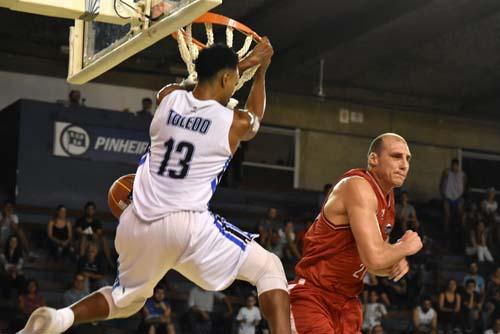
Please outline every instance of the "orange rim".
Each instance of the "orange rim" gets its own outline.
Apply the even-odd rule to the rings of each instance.
[[[193,21],[193,23],[209,23],[217,25],[229,26],[248,36],[251,35],[254,41],[258,42],[262,39],[259,35],[247,26],[237,21],[222,15],[208,12]],[[193,39],[193,43],[200,49],[206,48],[206,44],[205,44],[194,38]],[[177,40],[177,32],[172,33],[172,37]]]

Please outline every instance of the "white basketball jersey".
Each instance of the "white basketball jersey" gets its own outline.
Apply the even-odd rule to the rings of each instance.
[[[223,106],[214,100],[198,100],[191,93],[184,90],[175,90],[164,98],[158,107],[151,124],[150,129],[151,146],[149,151],[143,157],[137,170],[133,188],[133,207],[135,212],[141,220],[151,222],[159,219],[172,212],[181,211],[203,211],[208,209],[208,204],[231,158],[231,152],[229,142],[229,133],[233,118],[233,111]]]

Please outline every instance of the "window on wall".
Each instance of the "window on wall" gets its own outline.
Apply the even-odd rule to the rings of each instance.
[[[468,187],[472,192],[481,193],[491,187],[495,187],[498,191],[500,188],[500,164],[500,155],[482,152],[462,150],[462,168],[467,175]]]
[[[233,158],[230,169],[226,178],[230,186],[236,180],[239,185],[249,188],[289,190],[298,187],[298,164],[300,131],[297,129],[289,129],[274,127],[262,126],[255,138],[248,142],[242,142],[241,146]]]

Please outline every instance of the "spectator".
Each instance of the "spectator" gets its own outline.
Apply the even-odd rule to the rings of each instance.
[[[498,213],[498,204],[496,200],[495,201],[496,191],[494,187],[488,189],[486,197],[482,202],[481,205],[481,209],[483,214],[486,218],[489,223],[492,223],[500,221],[500,217]]]
[[[188,302],[189,312],[189,318],[192,334],[211,334],[212,322],[214,315],[213,311],[215,299],[222,300],[226,304],[227,310],[226,314],[223,316],[227,319],[230,319],[233,311],[232,306],[228,298],[223,293],[211,291],[206,291],[196,286],[190,290]]]
[[[493,328],[491,328],[485,331],[484,334],[496,334],[500,333],[500,318],[496,318],[493,325]]]
[[[412,322],[414,329],[414,333],[422,334],[426,333],[437,334],[437,313],[432,307],[431,299],[428,297],[424,297],[422,301],[421,305],[414,308]]]
[[[498,293],[496,292],[500,292],[500,267],[497,267],[493,274],[492,274],[490,279],[487,285],[486,292],[486,298],[491,299],[489,298],[494,298],[494,296]]]
[[[487,243],[489,231],[486,227],[483,221],[479,221],[474,229],[470,231],[470,237],[471,247],[466,250],[467,255],[477,254],[478,262],[483,263],[485,260],[489,262],[495,262],[488,247]]]
[[[26,288],[26,293],[20,295],[18,302],[19,309],[25,318],[29,317],[33,311],[39,307],[46,305],[44,298],[38,294],[39,287],[37,281],[31,278],[27,283]]]
[[[52,254],[57,260],[61,259],[63,255],[68,255],[73,254],[74,250],[72,246],[72,225],[70,221],[66,218],[66,209],[63,205],[59,205],[56,209],[56,211],[53,219],[49,221],[48,226],[47,232],[49,241],[49,247]]]
[[[86,286],[89,291],[94,291],[98,289],[107,285],[107,280],[106,282],[105,277],[102,264],[101,265],[100,257],[98,257],[98,248],[97,244],[93,243],[89,243],[84,257],[80,258],[78,262],[78,271],[84,275],[86,279]]]
[[[414,222],[418,223],[415,207],[409,203],[409,197],[407,192],[403,191],[401,195],[401,202],[397,204],[395,208],[396,210],[396,216],[397,224],[401,227],[402,233],[406,232],[410,223]]]
[[[287,259],[291,261],[290,262],[294,264],[300,259],[301,255],[301,254],[298,249],[296,235],[294,226],[293,222],[286,222],[284,234],[285,232],[286,247],[287,245],[286,249]]]
[[[2,280],[3,294],[5,298],[10,298],[12,289],[15,289],[19,293],[24,286],[25,280],[22,270],[23,266],[23,258],[17,235],[11,235],[7,240],[4,246],[4,250],[0,257],[0,263],[4,271]]]
[[[378,302],[379,297],[376,291],[372,290],[369,296],[369,302],[363,306],[363,313],[364,319],[362,327],[364,331],[372,332],[376,325],[381,325],[383,317],[387,316],[387,311],[384,305]]]
[[[270,207],[267,212],[266,218],[260,221],[257,229],[260,237],[259,240],[260,244],[265,248],[270,249],[273,237],[273,233],[279,230],[278,213],[276,208]],[[282,232],[284,239],[284,232]]]
[[[363,303],[368,303],[369,299],[369,295],[372,290],[376,291],[382,302],[386,307],[390,307],[391,303],[387,294],[384,287],[380,282],[379,278],[375,275],[367,271],[363,279],[365,289],[363,292]]]
[[[461,306],[461,296],[457,292],[457,283],[455,279],[450,279],[444,291],[440,293],[439,298],[439,322],[440,326],[444,331],[446,333],[452,333],[453,330],[458,327],[458,323]]]
[[[69,107],[79,107],[80,105],[81,98],[81,94],[79,90],[71,90],[68,96],[68,99]]]
[[[165,289],[160,285],[155,287],[153,297],[148,299],[143,307],[144,325],[147,334],[175,334],[175,330],[171,318],[171,306],[164,302],[165,298]]]
[[[114,263],[111,256],[109,245],[104,234],[101,221],[95,217],[96,207],[95,203],[89,200],[84,207],[84,215],[77,220],[75,226],[75,230],[79,240],[79,256],[83,256],[87,248],[88,243],[91,241],[96,242],[102,249],[110,267],[114,269]]]
[[[480,317],[480,313],[482,305],[480,294],[476,290],[476,282],[473,278],[466,281],[466,286],[464,294],[462,301],[462,317],[464,322],[464,326],[466,333],[476,333]]]
[[[238,330],[238,334],[255,334],[255,329],[259,324],[261,320],[261,314],[259,308],[255,306],[256,304],[256,300],[255,296],[251,295],[246,298],[246,306],[242,307],[239,311],[236,317],[236,320],[239,324]]]
[[[462,224],[463,222],[463,195],[465,190],[466,180],[466,174],[460,169],[459,160],[457,159],[452,159],[450,168],[443,171],[440,182],[440,191],[443,198],[444,220],[444,231],[448,233],[450,220],[455,214],[459,219]]]
[[[151,98],[147,97],[146,97],[142,99],[142,106],[141,110],[137,111],[136,114],[138,116],[150,118],[152,118],[154,113],[153,110],[153,102]]]
[[[470,273],[465,276],[463,280],[463,286],[465,287],[467,282],[471,279],[475,282],[475,291],[479,293],[480,295],[484,295],[485,289],[485,283],[484,279],[478,272],[478,265],[475,261],[470,264]]]
[[[15,211],[14,204],[10,201],[5,201],[4,205],[0,214],[0,246],[4,246],[5,242],[10,235],[16,234],[19,238],[22,247],[25,252],[25,254],[31,257],[36,257],[35,254],[30,252],[29,243],[24,232],[19,223],[19,219]]]
[[[86,278],[84,274],[79,272],[74,277],[73,283],[72,287],[68,290],[64,292],[63,298],[65,306],[69,306],[88,295],[89,291],[86,285]]]

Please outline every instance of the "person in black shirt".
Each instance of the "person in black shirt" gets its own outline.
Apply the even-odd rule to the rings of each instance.
[[[79,245],[79,253],[80,257],[84,256],[86,250],[89,242],[94,241],[101,247],[108,262],[111,267],[114,268],[114,263],[111,256],[110,248],[103,231],[103,226],[101,221],[95,217],[96,207],[94,202],[88,201],[84,207],[84,215],[77,220],[75,227]]]
[[[81,272],[85,277],[87,281],[87,285],[90,291],[94,291],[106,285],[107,285],[101,260],[100,260],[98,248],[97,244],[90,242],[87,247],[86,253],[78,262],[78,272]]]

